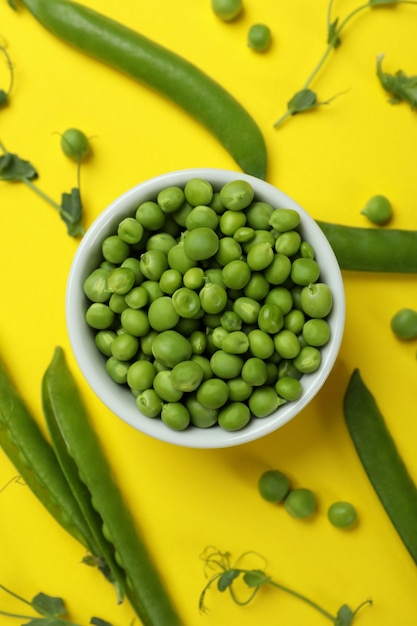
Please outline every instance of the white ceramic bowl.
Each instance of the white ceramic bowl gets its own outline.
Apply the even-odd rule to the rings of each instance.
[[[66,319],[70,342],[77,362],[90,387],[106,406],[118,417],[139,431],[159,440],[182,446],[196,448],[219,448],[240,445],[272,433],[296,416],[312,401],[327,379],[333,367],[339,351],[343,335],[345,318],[345,300],[342,276],[335,256],[326,238],[312,217],[293,200],[270,184],[248,175],[232,171],[206,168],[197,168],[178,171],[157,176],[139,184],[120,196],[106,208],[88,229],[77,250],[70,270],[66,295]],[[150,418],[142,415],[136,405],[134,397],[130,390],[113,382],[105,370],[105,359],[98,351],[94,342],[94,334],[86,324],[85,315],[88,304],[82,288],[85,278],[101,263],[101,244],[105,237],[115,233],[119,222],[128,215],[134,215],[137,206],[143,201],[154,199],[160,190],[171,185],[184,186],[187,181],[195,176],[209,181],[217,189],[231,180],[246,180],[253,185],[256,199],[268,202],[275,207],[285,207],[297,210],[301,217],[301,231],[304,239],[312,244],[321,270],[320,280],[328,284],[333,293],[333,308],[328,318],[331,328],[331,339],[322,350],[322,364],[316,372],[302,376],[303,393],[298,400],[283,405],[267,418],[253,418],[245,428],[231,433],[216,426],[205,429],[192,426],[183,431],[170,430],[159,418]]]

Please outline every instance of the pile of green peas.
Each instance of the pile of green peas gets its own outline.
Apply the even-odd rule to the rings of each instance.
[[[232,180],[216,190],[208,180],[193,177],[183,187],[173,186],[162,189],[154,199],[143,202],[118,224],[117,231],[105,238],[101,245],[102,257],[100,265],[89,274],[82,286],[89,303],[84,318],[95,334],[95,344],[104,357],[106,369],[112,380],[128,387],[135,396],[137,407],[144,416],[161,419],[170,429],[183,430],[191,426],[207,428],[217,425],[230,432],[243,428],[254,418],[266,418],[282,404],[299,399],[303,391],[301,380],[304,374],[316,371],[321,365],[321,348],[330,340],[330,326],[327,319],[333,305],[331,289],[321,278],[313,247],[300,234],[300,214],[292,209],[278,208],[256,198],[252,185],[245,180]]]

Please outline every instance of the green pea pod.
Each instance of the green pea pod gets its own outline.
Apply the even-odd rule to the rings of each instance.
[[[80,476],[91,496],[92,505],[102,520],[102,530],[105,537],[113,546],[116,561],[125,572],[124,591],[144,626],[179,626],[181,622],[168,596],[161,579],[140,536],[133,518],[113,477],[111,468],[105,456],[98,438],[92,426],[74,379],[67,365],[64,353],[61,348],[57,348],[53,358],[45,374],[45,382],[48,392],[48,402],[54,414],[54,428],[59,429],[60,435],[58,442],[59,447],[65,442],[68,455],[72,458]]]
[[[88,527],[85,522],[83,516],[62,472],[52,447],[43,434],[40,428],[21,397],[3,363],[0,360],[0,445],[3,450],[28,486],[48,511],[64,529],[89,550],[93,550],[94,542]]]
[[[364,383],[358,370],[352,373],[344,399],[344,413],[347,426],[360,460],[368,477],[397,532],[415,563],[417,564],[417,488],[410,475],[404,462],[399,453],[373,396]]]
[[[23,4],[44,27],[59,38],[95,58],[125,73],[156,90],[177,104],[208,129],[220,142],[245,172],[262,179],[266,176],[267,159],[265,141],[259,128],[253,119],[238,101],[219,84],[187,60],[125,26],[86,7],[68,0],[20,0]]]
[[[342,270],[354,270],[375,272],[400,273],[417,273],[417,231],[412,230],[354,227],[329,223],[321,221],[317,221],[332,247]]]

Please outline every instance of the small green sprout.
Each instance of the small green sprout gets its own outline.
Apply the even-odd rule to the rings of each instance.
[[[216,583],[218,591],[223,592],[228,590],[233,601],[237,604],[243,606],[252,601],[262,587],[270,586],[285,592],[302,601],[320,613],[336,626],[351,626],[356,615],[363,606],[372,604],[372,600],[365,600],[354,611],[346,604],[342,605],[335,616],[307,597],[273,580],[264,570],[266,564],[264,558],[254,552],[245,552],[232,564],[230,552],[220,552],[217,548],[209,546],[201,555],[204,565],[205,572],[209,580],[202,592],[199,599],[199,607],[201,611],[207,610],[205,599],[207,592],[212,585]],[[242,562],[249,557],[255,557],[262,562],[263,568],[248,569],[241,566]],[[233,585],[241,581],[248,594],[243,599],[239,599]]]
[[[407,76],[402,70],[398,70],[395,74],[391,74],[387,73],[382,70],[382,62],[384,55],[382,54],[377,57],[377,75],[382,86],[391,96],[388,102],[394,105],[404,101],[409,103],[411,110],[417,109],[417,76]]]

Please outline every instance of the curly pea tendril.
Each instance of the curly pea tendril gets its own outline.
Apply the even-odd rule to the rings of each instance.
[[[366,605],[372,605],[372,601],[368,599],[363,602],[354,610],[344,603],[335,616],[304,595],[277,582],[265,573],[266,561],[262,556],[252,551],[245,552],[232,564],[230,552],[220,552],[216,547],[207,547],[200,558],[204,561],[204,568],[206,575],[210,576],[208,582],[201,593],[199,601],[199,607],[201,611],[207,610],[205,603],[205,597],[209,588],[216,582],[218,591],[223,592],[228,590],[234,602],[242,606],[249,604],[262,586],[268,585],[287,593],[307,604],[328,619],[336,626],[350,626],[359,610]],[[248,569],[241,567],[242,562],[249,557],[254,557],[262,562],[263,568]],[[250,594],[244,599],[239,599],[233,586],[239,580]]]

